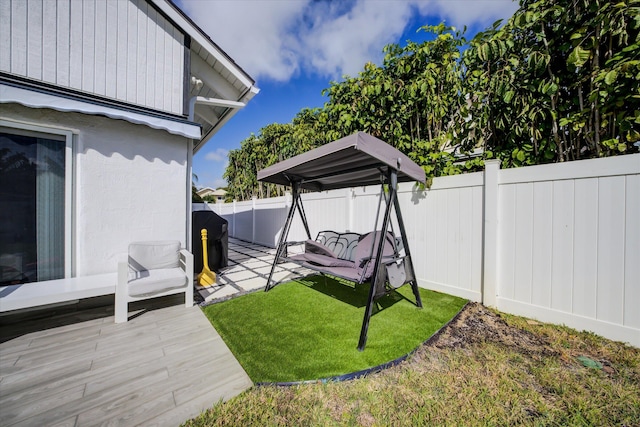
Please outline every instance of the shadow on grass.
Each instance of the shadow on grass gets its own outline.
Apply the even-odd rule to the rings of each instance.
[[[371,283],[367,283],[359,284],[331,276],[321,275],[313,275],[297,281],[308,288],[345,303],[357,308],[362,308],[367,305]],[[405,300],[415,305],[415,301],[410,300],[395,290],[392,290],[387,294],[375,300],[372,315],[392,306],[400,301]]]

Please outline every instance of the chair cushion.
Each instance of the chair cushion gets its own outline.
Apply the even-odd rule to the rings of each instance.
[[[150,241],[148,242],[134,242],[129,245],[129,263],[130,271],[137,272],[141,272],[146,270],[161,269],[166,269],[179,267],[179,261],[180,241]]]
[[[306,240],[305,243],[305,253],[310,253],[322,255],[331,257],[336,258],[336,254],[334,254],[330,248],[319,242],[314,240]]]
[[[373,261],[369,262],[365,265],[360,265],[370,256],[375,259],[380,241],[381,233],[380,231],[376,231],[364,235],[360,240],[354,251],[355,255],[355,263],[359,274],[361,274],[366,267],[366,271],[364,275],[365,279],[371,278],[375,266]],[[393,242],[391,234],[387,232],[384,241],[382,256],[393,256],[394,254]],[[373,252],[371,250],[375,236],[375,246]]]
[[[312,264],[328,267],[346,267],[355,268],[355,264],[350,261],[328,256],[312,253],[304,253],[304,259],[308,262]]]
[[[129,272],[128,292],[130,296],[138,297],[149,296],[165,291],[186,287],[188,282],[185,273],[181,268],[168,268],[151,270],[139,272]]]

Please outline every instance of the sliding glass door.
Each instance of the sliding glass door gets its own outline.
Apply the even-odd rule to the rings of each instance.
[[[57,279],[65,277],[66,255],[65,247],[66,225],[65,217],[67,162],[67,142],[65,136],[44,134],[38,132],[14,130],[2,127],[0,131],[0,285],[16,284]]]

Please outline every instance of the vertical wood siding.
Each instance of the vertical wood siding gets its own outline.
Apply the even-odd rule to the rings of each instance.
[[[176,114],[183,114],[184,35],[144,0],[111,1],[101,0],[65,0],[53,1],[31,0],[0,0],[0,71],[133,104]]]

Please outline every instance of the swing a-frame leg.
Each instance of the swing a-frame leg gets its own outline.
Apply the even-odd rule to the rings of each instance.
[[[287,239],[296,209],[299,211],[308,239],[311,239],[307,220],[300,198],[300,182],[295,181],[291,182],[292,194],[292,203],[284,226],[279,238],[278,244],[276,250],[275,258],[270,271],[265,288],[265,292],[270,290],[276,283],[272,280],[276,265],[285,255],[287,247]]]
[[[416,301],[418,307],[422,308],[422,303],[412,262],[411,261],[409,247],[406,236],[406,232],[401,214],[399,202],[397,198],[397,171],[392,169],[388,172],[389,192],[389,199],[385,198],[386,204],[385,214],[383,218],[382,233],[377,249],[374,267],[371,284],[360,335],[358,346],[358,351],[363,351],[366,345],[369,324],[376,296],[376,285],[382,281],[386,280],[384,268],[382,264],[383,244],[384,235],[387,231],[390,223],[391,210],[394,206],[398,223],[402,238],[411,278],[411,285]],[[381,197],[383,197],[383,189],[381,189]]]

